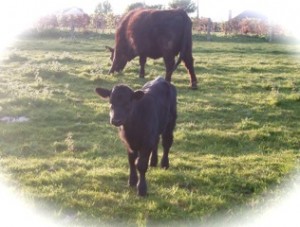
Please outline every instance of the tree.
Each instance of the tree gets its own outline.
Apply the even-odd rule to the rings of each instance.
[[[200,32],[206,32],[207,34],[207,40],[210,41],[211,41],[211,31],[213,31],[213,23],[211,19],[212,18],[200,17],[202,18],[197,18],[193,19],[193,29]]]
[[[153,9],[161,10],[165,7],[162,4],[148,5],[142,2],[135,2],[137,3],[133,3],[127,6],[126,12],[128,12],[132,10],[140,8]]]
[[[105,19],[103,14],[95,14],[97,13],[93,14],[89,17],[91,17],[91,24],[92,28],[95,28],[95,32],[97,32],[99,28],[100,29],[104,29],[105,27]]]
[[[147,4],[146,8],[152,9],[156,9],[161,10],[165,7],[161,4],[158,4],[154,5],[150,5],[148,6]]]
[[[106,14],[112,13],[112,8],[110,2],[107,0],[103,2],[103,13]]]
[[[92,18],[92,26],[96,29],[96,33],[99,27],[100,28],[104,31],[107,27],[110,27],[111,29],[112,23],[112,8],[110,3],[108,0],[104,0],[106,1],[101,2],[97,5],[95,9],[95,13]]]
[[[110,2],[107,0],[105,0],[102,4],[101,2],[96,6],[95,10],[95,14],[107,14],[112,12],[112,8]]]
[[[126,12],[128,12],[135,9],[141,8],[145,8],[145,4],[142,2],[135,2],[137,3],[133,3],[127,6]]]
[[[195,3],[190,0],[173,0],[173,1],[169,3],[169,7],[173,9],[182,9],[186,11],[188,13],[192,13],[196,11],[197,7]]]
[[[72,39],[75,38],[75,28],[84,29],[90,24],[90,19],[89,15],[85,13],[82,9],[75,7],[64,10],[61,14],[60,13],[57,17],[57,20],[60,27],[66,28],[69,27],[71,32],[71,37]]]
[[[94,11],[96,15],[103,13],[103,8],[102,3],[98,3],[98,4],[95,9]]]
[[[113,30],[116,26],[116,18],[113,13],[109,13],[105,15],[106,29],[109,29],[109,33],[113,32],[112,31],[112,28]]]
[[[36,26],[38,30],[45,29],[50,29],[58,27],[58,23],[56,15],[52,14],[48,15],[47,15],[40,18],[37,22]]]

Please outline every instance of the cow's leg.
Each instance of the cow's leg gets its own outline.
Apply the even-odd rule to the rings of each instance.
[[[166,73],[165,80],[169,82],[171,82],[171,78],[175,64],[175,60],[174,56],[167,55],[163,57],[166,69]]]
[[[139,180],[137,185],[137,189],[138,195],[142,196],[146,196],[147,192],[146,176],[145,178],[145,176],[148,168],[149,156],[151,151],[141,151],[143,152],[139,152],[139,156],[136,161],[136,166],[139,172]]]
[[[145,76],[145,69],[146,59],[148,59],[144,56],[140,56],[139,58],[140,68],[139,76],[140,78],[144,78]]]
[[[137,172],[135,162],[137,158],[137,152],[132,151],[128,151],[128,158],[130,170],[128,183],[130,187],[131,186],[134,186],[134,188],[137,184],[138,179],[137,174]]]
[[[186,54],[183,59],[184,64],[188,71],[190,76],[190,87],[193,89],[197,89],[197,80],[194,69],[194,60],[191,53],[190,54]]]
[[[173,141],[173,132],[175,125],[175,121],[173,121],[168,124],[165,131],[163,132],[162,136],[163,154],[161,161],[161,167],[165,169],[168,169],[169,167],[169,158],[168,156],[171,145],[172,147]]]
[[[157,152],[158,148],[159,138],[158,136],[156,144],[151,153],[150,164],[150,166],[155,167],[157,166],[158,160],[158,156]]]

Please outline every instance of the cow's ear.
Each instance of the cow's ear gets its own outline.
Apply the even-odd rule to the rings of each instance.
[[[114,48],[107,46],[104,47],[109,51],[113,53],[114,52]]]
[[[142,90],[138,90],[134,92],[132,96],[132,99],[139,100],[140,99],[144,96],[144,92]]]
[[[101,95],[101,97],[106,99],[110,97],[111,92],[112,91],[107,89],[101,88],[96,88],[95,91],[100,97]]]

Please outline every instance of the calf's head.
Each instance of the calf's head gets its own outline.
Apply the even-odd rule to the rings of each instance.
[[[110,90],[103,88],[96,88],[95,92],[103,98],[108,99],[109,99],[110,105],[110,123],[117,127],[123,125],[129,117],[133,107],[134,107],[134,103],[142,98],[144,94],[144,92],[140,90],[134,91],[132,89],[125,85],[117,85]]]

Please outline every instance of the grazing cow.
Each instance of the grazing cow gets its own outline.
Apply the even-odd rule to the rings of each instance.
[[[172,73],[183,60],[190,76],[190,88],[197,89],[197,81],[194,69],[194,62],[192,54],[192,23],[186,12],[182,10],[161,10],[139,9],[129,12],[121,21],[115,35],[115,48],[109,48],[109,50],[113,52],[113,61],[109,73],[119,72],[123,70],[127,63],[137,56],[139,56],[140,70],[140,77],[144,77],[145,71],[144,67],[145,67],[147,57],[155,59],[162,57],[166,68],[166,72],[165,79],[170,82]],[[177,62],[175,64],[175,57],[179,54]]]
[[[151,154],[150,166],[156,166],[158,161],[157,154],[158,144],[160,135],[162,136],[163,154],[161,161],[161,167],[167,169],[169,165],[168,153],[173,142],[173,131],[175,127],[177,114],[176,109],[176,88],[160,76],[158,78],[145,84],[141,90],[134,91],[126,85],[120,85],[114,86],[112,90],[101,88],[96,88],[96,92],[103,98],[109,98],[110,105],[110,123],[119,128],[119,136],[127,147],[130,170],[129,179],[129,186],[137,186],[138,195],[143,196],[147,195],[147,187],[145,175],[148,168],[149,159]],[[139,173],[139,179],[137,173],[137,169]]]

